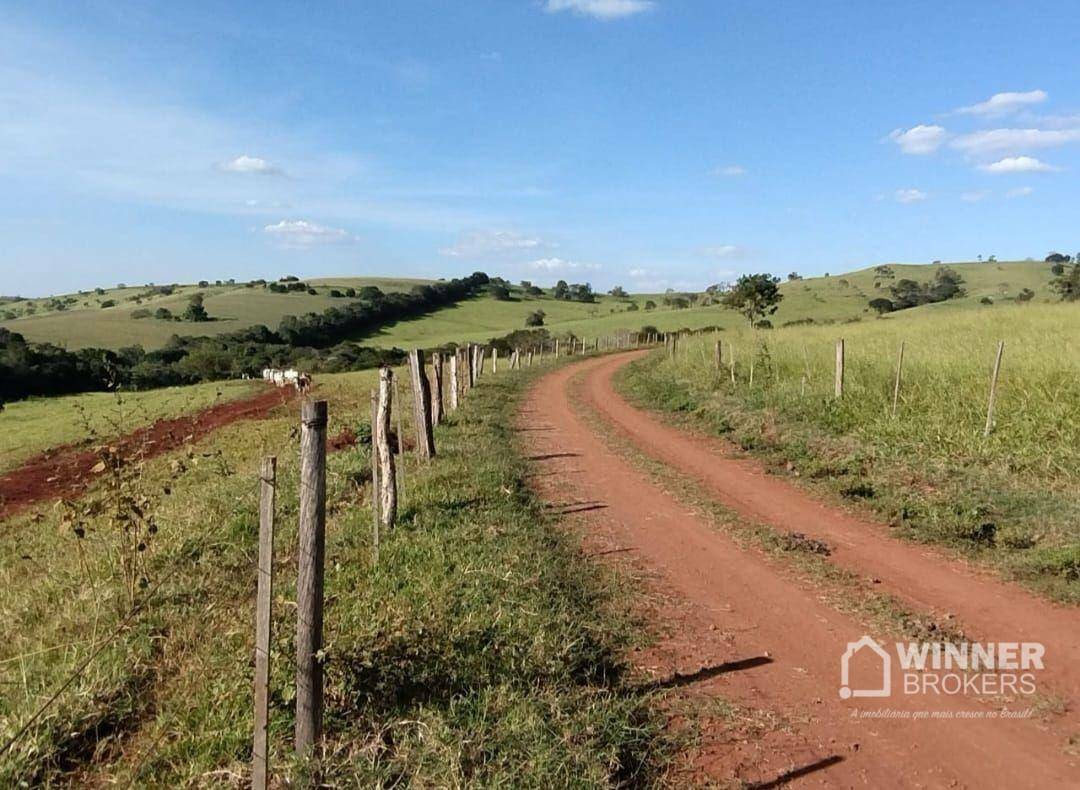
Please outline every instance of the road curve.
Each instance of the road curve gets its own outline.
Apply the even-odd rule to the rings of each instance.
[[[891,539],[880,526],[863,522],[816,502],[781,479],[767,477],[751,462],[726,457],[722,444],[691,437],[628,405],[614,390],[610,377],[638,353],[593,358],[559,369],[541,379],[524,401],[518,421],[526,451],[537,468],[533,483],[550,504],[648,571],[652,586],[678,598],[680,615],[656,626],[679,645],[660,672],[674,673],[668,685],[695,685],[697,692],[777,714],[786,726],[742,743],[722,738],[712,744],[706,770],[714,776],[753,782],[771,782],[793,770],[805,769],[805,782],[839,787],[992,786],[1034,787],[1076,786],[1080,779],[1078,760],[1064,749],[1065,720],[959,719],[968,711],[994,708],[965,698],[895,694],[887,699],[840,699],[839,657],[864,631],[859,623],[826,604],[811,584],[793,579],[763,555],[739,547],[610,448],[575,400],[632,440],[643,452],[699,480],[717,499],[753,519],[825,539],[837,547],[835,560],[901,588],[913,584],[905,598],[925,607],[954,612],[983,639],[1039,639],[1048,643],[1047,666],[1078,648],[1076,615],[929,552]],[[1055,684],[1072,691],[1076,665],[1054,672]],[[908,719],[927,708],[955,718]],[[1041,630],[1052,625],[1066,630],[1049,636]],[[893,712],[888,719],[872,717],[884,708]]]

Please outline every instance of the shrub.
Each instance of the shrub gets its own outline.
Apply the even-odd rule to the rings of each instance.
[[[870,300],[869,307],[874,310],[880,315],[891,312],[895,309],[893,303],[890,299],[882,298],[877,298]]]
[[[149,318],[151,315],[151,311],[147,308],[141,308],[135,310],[131,312],[130,317],[135,320]]]
[[[546,316],[545,312],[542,310],[537,310],[528,315],[525,322],[525,327],[540,327],[544,326],[544,320]]]
[[[1051,284],[1052,289],[1060,294],[1062,300],[1068,302],[1074,302],[1080,300],[1080,262],[1073,265],[1067,273],[1064,270]]]

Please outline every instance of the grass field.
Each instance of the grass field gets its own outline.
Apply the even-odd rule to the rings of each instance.
[[[241,284],[200,287],[196,285],[180,285],[171,296],[140,296],[147,290],[142,286],[105,289],[103,294],[92,293],[69,295],[77,298],[77,302],[62,311],[47,309],[48,299],[36,299],[0,306],[0,314],[4,307],[22,313],[15,320],[0,321],[0,326],[22,334],[30,341],[53,343],[73,350],[84,347],[119,348],[138,344],[149,350],[162,347],[172,335],[215,335],[263,324],[275,329],[284,315],[301,315],[311,312],[320,313],[333,306],[341,306],[350,300],[329,296],[331,289],[356,288],[373,285],[386,292],[407,291],[416,285],[432,281],[422,280],[369,277],[338,277],[306,280],[318,293],[314,296],[304,292],[281,294],[268,291],[261,287],[248,288]],[[133,310],[167,308],[176,316],[183,312],[191,295],[197,292],[205,294],[205,307],[213,321],[197,324],[148,318],[136,319],[131,316]],[[101,308],[101,303],[112,300],[116,306]],[[36,311],[34,315],[24,315],[29,306]]]
[[[80,297],[80,304],[62,312],[49,312],[0,323],[34,341],[46,341],[72,348],[93,346],[113,349],[138,343],[149,349],[160,347],[174,334],[220,334],[259,323],[275,328],[283,316],[319,312],[349,300],[329,297],[329,289],[375,285],[386,290],[407,289],[423,281],[370,278],[328,278],[309,281],[320,294],[274,294],[263,289],[238,286],[182,287],[175,295],[144,300],[141,306],[129,300],[144,289],[134,288]],[[652,325],[663,331],[717,326],[737,329],[745,319],[717,305],[675,309],[663,307],[664,294],[635,294],[624,300],[603,296],[594,304],[560,301],[547,296],[502,302],[486,296],[474,298],[424,316],[390,325],[373,335],[355,338],[358,342],[383,347],[431,347],[452,342],[484,341],[524,327],[526,316],[540,308],[547,314],[545,325],[554,333],[591,337]],[[873,317],[866,305],[870,299],[888,294],[888,286],[901,278],[930,281],[939,265],[894,265],[891,276],[883,276],[871,268],[851,273],[782,283],[784,299],[772,321],[775,326],[812,317],[816,322],[839,322]],[[1033,304],[1055,300],[1048,287],[1051,265],[1038,262],[948,264],[963,276],[968,296],[926,308],[931,310],[992,309],[1010,302],[1026,287],[1034,292]],[[206,308],[215,321],[201,324],[130,318],[132,309],[165,307],[181,313],[191,293],[199,290],[206,292]],[[96,305],[107,299],[117,299],[118,306],[100,310]],[[993,307],[979,304],[983,296],[995,301]],[[657,303],[657,310],[644,310],[649,299]],[[640,309],[628,311],[631,302]]]
[[[976,311],[942,309],[939,304],[845,326],[804,326],[756,332],[745,329],[721,333],[725,360],[735,359],[735,384],[727,365],[718,373],[713,362],[714,335],[685,339],[674,361],[659,353],[631,368],[621,385],[642,403],[686,417],[766,458],[779,472],[838,497],[875,509],[904,535],[916,540],[943,544],[991,564],[1060,600],[1080,601],[1080,441],[1080,311],[1073,305],[1000,305]],[[1007,341],[996,407],[996,426],[990,438],[983,438],[990,373],[998,340]],[[844,398],[838,402],[832,395],[835,340],[845,338],[847,363]],[[891,406],[899,342],[906,343],[901,394],[895,418]]]
[[[44,450],[68,443],[103,442],[114,436],[124,434],[162,418],[169,418],[201,410],[216,403],[240,398],[257,391],[263,384],[249,381],[224,381],[138,392],[110,393],[89,393],[62,397],[38,398],[8,403],[0,414],[0,472]]]
[[[513,449],[512,413],[530,372],[486,376],[464,407],[437,431],[439,458],[425,465],[408,460],[399,526],[382,540],[378,569],[372,570],[367,454],[363,446],[330,455],[328,468],[325,781],[340,786],[597,786],[648,779],[663,760],[658,725],[645,693],[627,684],[621,658],[632,637],[620,580],[582,560],[574,537],[551,527],[523,483],[528,466]],[[0,743],[74,671],[77,679],[0,761],[0,785],[212,786],[244,783],[250,758],[252,638],[258,461],[268,451],[279,456],[275,623],[271,738],[275,779],[299,782],[305,771],[291,759],[293,648],[296,551],[298,414],[284,407],[270,420],[228,426],[199,444],[146,463],[124,494],[153,518],[159,529],[137,557],[147,587],[135,594],[143,608],[125,622],[129,599],[118,579],[126,532],[110,515],[113,492],[98,490],[87,497],[93,513],[73,522],[50,504],[4,523],[0,560]],[[330,435],[366,424],[373,371],[320,377],[318,395],[330,401]],[[82,673],[80,663],[100,651]]]

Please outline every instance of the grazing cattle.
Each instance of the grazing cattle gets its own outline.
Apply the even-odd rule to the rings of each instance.
[[[274,368],[268,368],[263,370],[263,379],[271,382],[279,388],[291,385],[301,392],[305,391],[311,384],[312,379],[308,374],[292,369],[285,370]]]

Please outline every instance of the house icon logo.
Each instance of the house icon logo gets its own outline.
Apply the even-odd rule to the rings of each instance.
[[[842,699],[848,699],[854,697],[889,697],[891,692],[891,656],[868,635],[864,635],[860,640],[846,644],[847,648],[841,658],[841,682],[839,694]],[[882,682],[880,687],[867,689],[857,688],[852,688],[849,679],[849,666],[852,658],[866,647],[881,659],[881,676]]]

